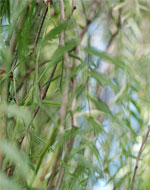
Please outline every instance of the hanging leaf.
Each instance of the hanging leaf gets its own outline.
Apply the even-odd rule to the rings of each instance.
[[[63,58],[64,54],[72,50],[72,49],[78,45],[79,41],[75,40],[71,40],[67,42],[64,46],[60,47],[58,47],[52,56],[50,64],[47,66],[39,78],[38,82],[40,81],[45,74],[49,68],[61,61]]]
[[[99,99],[98,100],[95,98],[91,96],[88,96],[89,98],[95,105],[99,110],[103,112],[107,115],[108,113],[111,117],[112,115],[112,114],[108,106]]]
[[[43,41],[43,43],[53,39],[54,38],[58,36],[59,38],[60,33],[65,30],[66,30],[67,26],[70,24],[71,20],[68,20],[60,24],[51,30],[45,37]]]
[[[90,73],[90,75],[96,79],[100,84],[101,85],[109,86],[116,92],[120,91],[119,90],[119,87],[112,82],[112,81],[107,78],[107,76],[101,73],[91,69],[89,73]]]
[[[100,58],[113,64],[116,65],[116,66],[126,70],[129,70],[128,66],[122,61],[120,61],[117,57],[111,56],[109,56],[106,52],[102,52],[98,51],[93,48],[85,48],[85,50],[86,52],[99,57]]]

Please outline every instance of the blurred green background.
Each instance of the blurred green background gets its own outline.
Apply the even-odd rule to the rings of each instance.
[[[0,0],[0,122],[0,190],[47,190],[85,190],[125,190],[130,189],[135,165],[138,153],[149,124],[150,88],[150,44],[150,2],[145,0],[54,0],[48,6],[41,0]],[[134,190],[150,190],[150,180],[149,169],[150,165],[149,150],[149,138],[148,138],[141,156],[134,184]],[[60,19],[61,3],[64,3],[65,20]],[[64,45],[60,42],[64,34]]]

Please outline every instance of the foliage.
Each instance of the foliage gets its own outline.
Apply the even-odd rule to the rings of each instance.
[[[49,190],[54,189],[80,190],[87,189],[130,189],[135,163],[142,141],[142,137],[146,132],[149,121],[149,106],[150,102],[149,77],[149,34],[149,9],[150,5],[148,1],[110,0],[77,1],[61,0],[52,0],[47,6],[43,1],[37,0],[0,0],[0,128],[0,189],[29,189]],[[146,142],[135,180],[134,189],[143,190],[149,189],[150,183],[148,170],[149,166],[149,146]],[[105,187],[98,186],[104,182]],[[63,2],[65,7],[63,11]]]

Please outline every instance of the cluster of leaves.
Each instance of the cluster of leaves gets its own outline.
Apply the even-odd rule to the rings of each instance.
[[[149,48],[147,44],[149,33],[145,35],[140,32],[149,26],[149,3],[137,1],[134,3],[128,0],[122,1],[100,1],[96,0],[76,2],[77,11],[72,5],[74,1],[64,0],[66,20],[60,23],[60,1],[55,0],[48,8],[43,1],[33,0],[23,1],[15,0],[0,0],[0,100],[0,189],[6,190],[27,189],[65,189],[69,190],[93,188],[99,182],[104,181],[111,185],[110,189],[129,189],[131,182],[137,151],[142,139],[137,136],[142,136],[148,123],[149,99]],[[150,181],[142,176],[149,161],[146,150],[144,156],[146,162],[141,165],[140,173],[135,183],[135,188],[148,189]],[[103,30],[103,41],[105,48],[101,51],[93,45],[93,37],[98,30]],[[60,46],[60,36],[65,33],[65,44]],[[68,55],[71,64],[67,66],[66,55]],[[96,47],[100,43],[97,35]],[[96,24],[97,29],[93,30]]]

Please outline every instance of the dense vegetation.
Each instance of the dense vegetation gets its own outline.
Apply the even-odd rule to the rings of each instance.
[[[150,1],[142,0],[51,0],[45,2],[41,0],[0,0],[0,129],[0,190],[81,190],[85,189],[118,190],[146,190],[150,189],[149,159],[149,131],[150,81],[149,77],[150,67],[150,32]]]

